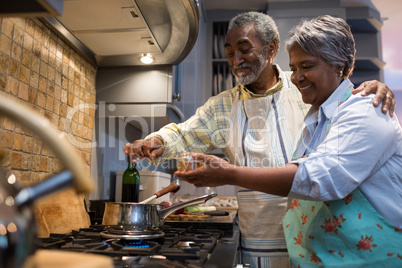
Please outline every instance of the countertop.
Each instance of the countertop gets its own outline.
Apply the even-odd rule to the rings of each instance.
[[[165,222],[165,226],[169,226],[175,228],[184,228],[192,226],[195,228],[211,229],[230,230],[232,229],[234,225],[237,218],[237,209],[231,210],[225,209],[230,214],[226,216],[209,216],[202,214],[198,214],[183,215],[179,214],[174,216],[173,214],[166,218]],[[218,210],[224,210],[223,208]]]

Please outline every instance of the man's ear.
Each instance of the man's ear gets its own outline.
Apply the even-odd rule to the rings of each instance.
[[[271,61],[269,62],[273,61],[273,59],[276,53],[277,49],[277,44],[275,40],[272,40],[267,47],[266,52],[266,56],[267,60]]]

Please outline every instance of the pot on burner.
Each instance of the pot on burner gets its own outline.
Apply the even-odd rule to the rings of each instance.
[[[181,202],[164,209],[162,205],[156,204],[145,204],[122,202],[105,202],[105,209],[102,224],[110,226],[107,232],[103,232],[102,236],[109,238],[144,239],[150,239],[164,236],[164,233],[162,232],[165,220],[168,216],[177,210],[185,207],[203,203],[217,195],[215,194],[209,194],[185,202]]]

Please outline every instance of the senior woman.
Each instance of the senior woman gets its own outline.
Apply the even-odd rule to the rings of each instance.
[[[348,78],[353,70],[355,58],[355,44],[350,28],[344,20],[330,16],[321,16],[311,20],[305,20],[293,29],[286,43],[292,74],[292,81],[298,88],[302,95],[303,101],[312,105],[304,120],[304,125],[291,163],[281,167],[265,168],[236,167],[217,157],[208,155],[194,154],[194,158],[203,160],[207,163],[206,167],[186,172],[175,172],[176,175],[197,186],[217,186],[226,184],[235,185],[272,194],[293,197],[290,207],[283,220],[283,225],[290,257],[293,267],[324,266],[329,267],[402,267],[402,131],[396,117],[391,118],[381,113],[380,109],[368,104],[373,100],[371,96],[352,95],[353,84]]]

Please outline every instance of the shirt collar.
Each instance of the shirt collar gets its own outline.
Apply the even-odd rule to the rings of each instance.
[[[319,108],[312,106],[308,112],[304,120],[305,124],[308,125],[320,121],[322,116],[325,116],[326,120],[332,118],[333,114],[338,106],[340,104],[345,93],[348,88],[353,86],[352,82],[348,79],[345,79],[338,87],[330,96]]]
[[[352,83],[349,79],[345,79],[338,87],[330,96],[320,107],[320,109],[327,118],[332,118],[332,116],[335,111],[335,110],[342,101],[342,99],[346,91],[349,87],[353,87]]]

